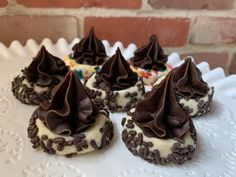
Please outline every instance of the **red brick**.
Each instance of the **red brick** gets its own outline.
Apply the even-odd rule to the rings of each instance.
[[[149,4],[154,8],[158,8],[157,9],[161,8],[165,8],[184,9],[191,10],[196,9],[204,9],[217,10],[228,9],[232,9],[234,6],[234,0],[195,0],[149,0]]]
[[[8,1],[6,0],[0,0],[0,7],[5,7],[8,3]]]
[[[8,45],[13,41],[11,40],[18,40],[23,43],[24,43],[28,40],[26,39],[32,38],[36,40],[37,42],[41,42],[42,38],[49,37],[54,42],[56,42],[58,38],[63,37],[64,37],[69,41],[73,40],[78,35],[77,28],[77,19],[74,17],[64,17],[42,16],[31,16],[33,17],[27,16],[1,16],[0,19],[0,42],[2,42]]]
[[[236,74],[236,52],[233,56],[233,58],[231,64],[229,68],[229,73],[232,74]]]
[[[203,61],[204,61],[208,62],[211,69],[213,69],[217,67],[221,67],[225,69],[227,61],[228,61],[228,54],[226,53],[217,53],[205,52],[201,52],[199,53],[195,53],[181,54],[181,57],[184,58],[187,56],[191,56],[195,59],[194,60],[196,63],[197,64]]]
[[[191,30],[190,35],[190,43],[197,44],[206,44],[225,43],[235,43],[236,41],[236,18],[232,18],[214,17],[198,17],[194,23]]]
[[[135,43],[139,46],[145,44],[148,40],[151,34],[157,34],[157,35],[162,46],[181,46],[185,44],[187,40],[190,20],[186,18],[150,18],[122,17],[86,17],[85,21],[84,30],[86,35],[91,27],[94,26],[96,32],[101,39],[105,39],[109,40],[109,42],[113,43],[116,41],[122,41],[125,46],[131,43]]]
[[[17,3],[21,4],[28,7],[36,7],[40,8],[45,7],[49,8],[53,7],[62,8],[70,8],[91,7],[108,8],[112,8],[131,9],[136,9],[141,8],[142,0],[118,0],[120,1],[112,0],[37,0],[39,1],[33,0],[17,0]]]

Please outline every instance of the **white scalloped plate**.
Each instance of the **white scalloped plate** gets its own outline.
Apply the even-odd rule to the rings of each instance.
[[[0,76],[0,166],[1,176],[8,177],[99,177],[173,177],[235,177],[236,171],[235,167],[236,161],[236,125],[235,121],[236,115],[233,98],[235,98],[236,76],[230,76],[225,78],[224,71],[220,68],[210,70],[207,62],[202,62],[198,66],[203,73],[204,80],[216,87],[216,93],[214,97],[213,108],[211,112],[204,116],[194,119],[194,121],[198,134],[198,148],[192,160],[180,166],[162,166],[150,164],[137,157],[133,156],[126,148],[122,142],[120,137],[121,127],[120,123],[125,114],[121,113],[110,114],[115,127],[115,135],[111,145],[100,151],[68,159],[63,157],[48,155],[40,151],[36,151],[32,149],[26,132],[30,115],[36,107],[22,104],[14,98],[11,92],[11,82],[14,76],[18,74],[21,69],[29,64],[31,59],[37,52],[40,46],[33,40],[29,40],[25,47],[15,40],[8,49],[0,43],[0,70],[2,74]],[[57,43],[53,44],[48,38],[42,41],[49,51],[58,56],[62,57],[70,52],[71,46],[79,40],[77,38],[70,45],[63,39],[59,39]],[[125,49],[119,41],[114,46],[110,46],[107,41],[103,41],[110,56],[119,45],[125,57],[130,57],[137,46],[131,44]],[[179,65],[181,61],[177,53],[170,54],[168,62],[175,66]],[[224,97],[225,93],[231,97]]]

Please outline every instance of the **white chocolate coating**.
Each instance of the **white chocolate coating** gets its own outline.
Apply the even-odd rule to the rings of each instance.
[[[31,83],[34,85],[31,86],[29,82],[25,79],[22,81],[22,84],[24,84],[29,88],[33,88],[35,92],[39,94],[45,91],[47,91],[48,87],[45,87],[39,86],[34,83]]]
[[[153,137],[148,137],[145,135],[143,133],[142,129],[134,122],[134,128],[127,128],[126,125],[128,121],[128,120],[132,120],[131,116],[127,115],[126,117],[126,121],[124,125],[124,129],[127,129],[128,132],[132,130],[136,131],[138,135],[140,133],[142,133],[143,134],[143,141],[148,142],[152,142],[153,144],[153,146],[149,148],[149,152],[150,151],[158,150],[161,158],[167,158],[169,154],[173,154],[171,150],[175,143],[179,143],[177,140],[173,139],[164,139]],[[192,134],[189,130],[183,138],[184,142],[185,143],[180,143],[181,146],[179,147],[183,148],[187,147],[186,148],[190,145],[194,148],[196,148],[196,144],[193,138],[192,139]],[[136,150],[139,151],[139,148],[142,146],[137,146]],[[134,108],[133,110],[130,111],[134,111]]]
[[[23,74],[21,74],[17,76],[12,83],[13,94],[15,95],[17,99],[26,104],[40,104],[40,102],[48,96],[49,98],[49,94],[48,91],[49,87],[47,86],[44,87],[36,85],[35,83],[29,83]],[[38,100],[42,99],[41,100],[41,101]]]
[[[101,92],[101,95],[96,97],[104,100],[104,102],[106,106],[107,109],[108,107],[108,105],[113,106],[117,105],[119,108],[115,111],[124,111],[126,105],[130,102],[131,98],[126,96],[124,96],[128,93],[137,93],[137,95],[133,97],[136,98],[138,100],[142,98],[143,92],[143,91],[139,89],[138,85],[143,85],[142,81],[140,80],[133,86],[123,90],[113,91],[113,95],[117,94],[117,96],[115,98],[115,102],[109,102],[108,104],[108,100],[106,98],[106,91],[94,87],[94,84],[96,84],[95,74],[89,78],[85,84],[85,86],[89,88],[90,89]]]
[[[106,121],[110,121],[104,114],[100,113],[96,116],[96,120],[93,125],[84,131],[83,134],[85,135],[85,139],[88,143],[88,148],[84,149],[80,151],[77,151],[75,145],[65,146],[62,151],[58,151],[55,144],[52,145],[53,149],[56,150],[56,154],[60,155],[64,155],[72,153],[82,154],[90,152],[96,150],[90,145],[89,141],[94,140],[98,146],[100,146],[102,142],[102,138],[103,134],[100,131],[100,129],[104,127]],[[47,135],[49,139],[51,139],[63,137],[65,140],[66,141],[73,141],[73,137],[64,135],[59,135],[55,134],[48,129],[38,118],[36,121],[36,126],[38,127],[38,131],[37,136],[39,136],[41,138],[43,135]]]
[[[211,87],[209,87],[209,89],[206,95],[199,99],[198,101],[194,99],[187,99],[183,97],[179,100],[179,103],[184,107],[182,108],[187,107],[192,111],[188,114],[192,117],[197,116],[199,116],[209,111],[210,110],[210,106],[209,101],[211,102],[211,100],[210,100],[213,94],[213,88]],[[199,102],[201,102],[201,105],[205,105],[205,104],[208,106],[204,107],[200,107],[199,105]]]

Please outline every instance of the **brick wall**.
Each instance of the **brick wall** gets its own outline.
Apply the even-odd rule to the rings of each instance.
[[[20,0],[0,0],[0,41],[9,46],[13,39],[19,40],[24,44],[28,38],[33,38],[40,43],[43,38],[50,37],[55,43],[59,37],[64,37],[69,41],[76,37],[82,37],[87,33],[91,26],[94,26],[97,34],[100,38],[109,40],[112,43],[118,40],[122,41],[126,46],[133,41],[139,46],[147,41],[150,34],[154,33],[158,35],[160,42],[165,48],[166,53],[170,53],[177,50],[183,57],[187,55],[193,55],[198,63],[203,59],[209,62],[212,68],[219,66],[224,68],[229,73],[236,73],[236,0],[118,0]]]

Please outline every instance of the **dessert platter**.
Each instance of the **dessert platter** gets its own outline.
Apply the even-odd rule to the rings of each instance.
[[[69,43],[61,37],[54,45],[50,39],[44,39],[41,44],[37,44],[33,39],[28,40],[25,46],[14,40],[9,48],[0,43],[0,118],[0,166],[1,176],[8,177],[97,177],[172,177],[234,177],[236,173],[236,112],[234,104],[236,103],[236,75],[226,77],[222,68],[210,69],[209,65],[205,62],[195,65],[191,56],[182,61],[180,57],[176,52],[166,56],[162,48],[156,48],[159,44],[156,36],[152,35],[148,43],[138,49],[134,44],[124,47],[120,41],[111,46],[108,41],[99,41],[92,28],[90,33],[81,40],[77,39]],[[157,55],[154,51],[158,51],[158,56],[162,60],[149,60]]]

